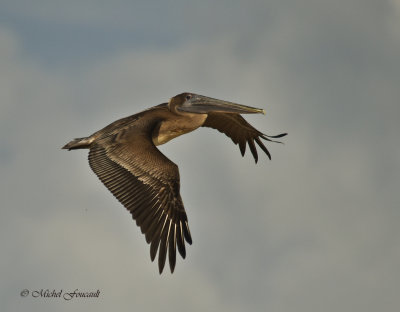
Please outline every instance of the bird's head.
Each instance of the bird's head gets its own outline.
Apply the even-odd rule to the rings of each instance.
[[[265,114],[265,110],[261,109],[247,106],[226,101],[216,99],[192,93],[185,92],[177,95],[170,99],[168,105],[170,110],[178,114],[191,113],[202,114],[206,114],[210,112],[230,113],[243,114],[257,113],[261,113]]]

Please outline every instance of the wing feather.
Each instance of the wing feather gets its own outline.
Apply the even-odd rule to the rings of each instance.
[[[231,113],[209,112],[207,118],[202,126],[205,127],[213,128],[230,137],[235,144],[238,144],[242,156],[244,156],[246,151],[246,146],[248,145],[256,163],[258,160],[258,155],[254,140],[260,148],[265,152],[270,160],[271,156],[268,150],[259,138],[269,141],[281,143],[270,138],[277,138],[285,136],[286,132],[275,136],[269,136],[262,133],[249,124],[240,114]]]
[[[192,242],[187,220],[187,216],[179,192],[180,185],[178,167],[161,153],[153,144],[151,140],[139,135],[130,139],[129,143],[120,142],[113,137],[107,137],[108,141],[99,143],[92,146],[89,153],[89,163],[92,169],[103,183],[111,192],[131,213],[137,224],[145,235],[146,240],[150,245],[150,257],[153,262],[158,252],[159,256],[158,263],[160,273],[162,272],[168,255],[171,272],[173,272],[176,264],[176,247],[178,243],[178,251],[184,259],[186,255],[184,242],[191,244]],[[142,145],[140,149],[134,147],[138,144]]]

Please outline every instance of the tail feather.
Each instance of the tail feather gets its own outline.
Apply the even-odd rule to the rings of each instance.
[[[84,149],[89,148],[93,140],[87,137],[83,137],[85,138],[77,138],[71,141],[61,148],[64,149],[72,150],[75,149]]]

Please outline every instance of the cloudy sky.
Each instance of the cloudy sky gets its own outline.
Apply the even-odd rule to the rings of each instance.
[[[400,0],[367,1],[357,0],[186,1],[2,0],[0,6],[0,212],[0,311],[159,311],[353,311],[397,311],[399,307],[400,279],[400,143]],[[268,144],[273,160],[262,157],[256,166],[249,154],[242,158],[237,147],[223,135],[211,129],[202,129],[174,140],[160,149],[180,167],[182,196],[188,214],[193,240],[185,260],[179,259],[173,276],[167,270],[160,277],[156,264],[150,262],[148,245],[128,213],[113,197],[89,169],[86,151],[64,151],[59,148],[72,138],[88,135],[115,120],[168,100],[172,96],[185,90],[266,109],[267,114],[246,118],[259,129],[268,134],[288,132],[284,145]],[[23,289],[31,291],[46,289],[66,292],[100,290],[100,298],[67,300],[55,298],[20,297]]]

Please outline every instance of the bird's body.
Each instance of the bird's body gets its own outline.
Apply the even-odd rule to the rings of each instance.
[[[102,182],[130,212],[150,245],[150,259],[154,260],[158,250],[159,257],[158,261],[160,274],[162,271],[168,254],[171,272],[174,270],[176,261],[176,246],[183,259],[186,255],[185,242],[192,243],[186,214],[180,194],[179,168],[155,147],[163,144],[178,136],[192,131],[202,126],[214,128],[224,133],[232,139],[235,144],[239,144],[240,150],[244,156],[247,143],[257,163],[258,157],[254,140],[270,159],[270,154],[259,138],[270,141],[274,138],[284,136],[285,134],[272,137],[264,135],[249,124],[241,117],[239,113],[264,113],[263,110],[214,99],[190,93],[182,93],[170,99],[168,103],[157,105],[142,112],[116,121],[88,137],[73,140],[63,147],[65,150],[89,148],[89,163],[92,169]]]

